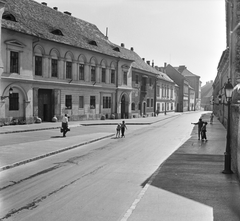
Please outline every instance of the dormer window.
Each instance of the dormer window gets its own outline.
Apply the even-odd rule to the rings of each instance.
[[[119,52],[120,52],[120,51],[119,47],[114,47],[113,50]]]
[[[50,32],[55,35],[63,36],[63,34],[61,30],[57,29],[54,30]]]
[[[16,22],[16,20],[15,15],[14,17],[11,13],[7,12],[4,12],[2,16],[2,20],[3,19]]]
[[[97,45],[96,41],[92,40],[88,42],[90,45],[97,46]]]

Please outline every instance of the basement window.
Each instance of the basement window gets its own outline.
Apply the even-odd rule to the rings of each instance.
[[[50,32],[55,35],[63,36],[63,34],[61,30],[57,29],[54,30]]]

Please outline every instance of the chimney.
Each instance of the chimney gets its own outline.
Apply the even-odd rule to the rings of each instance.
[[[65,12],[63,13],[71,16],[71,13],[67,11],[63,11]]]
[[[166,68],[167,64],[168,63],[164,62],[164,68]]]
[[[142,58],[143,61],[145,61],[145,58]]]
[[[106,36],[105,36],[107,40],[108,38],[108,27],[106,27]]]
[[[152,60],[152,67],[154,67],[154,60]]]
[[[42,2],[41,4],[47,6],[47,3],[46,2]]]
[[[125,47],[124,43],[121,43],[121,47]]]
[[[131,47],[131,51],[134,51],[134,49],[135,48]]]
[[[150,61],[147,61],[147,64],[150,65]]]
[[[53,9],[57,11],[58,9],[58,7],[53,7]]]

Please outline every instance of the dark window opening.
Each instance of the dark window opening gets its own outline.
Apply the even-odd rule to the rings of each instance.
[[[66,78],[71,79],[72,79],[72,62],[68,62],[67,60],[66,65]]]
[[[114,51],[120,52],[120,49],[117,47],[113,48]]]
[[[72,109],[72,95],[66,95],[65,98],[65,105],[66,109]]]
[[[90,109],[95,109],[95,96],[90,96]]]
[[[106,69],[104,68],[102,68],[102,82],[105,83],[106,81]]]
[[[63,36],[63,34],[61,30],[57,29],[54,30],[50,32],[55,35]]]
[[[40,76],[42,76],[42,57],[40,56],[35,56],[35,75]]]
[[[95,66],[91,66],[91,81],[96,82],[96,70]]]
[[[12,111],[19,110],[19,95],[18,93],[14,93],[10,95],[9,98],[9,111]]]
[[[51,65],[52,78],[53,77],[58,77],[58,60],[56,59],[52,59],[51,62],[52,67]]]
[[[92,40],[88,42],[90,45],[97,46],[97,45],[96,41]]]
[[[106,109],[111,108],[111,97],[104,96],[103,99],[103,108]]]
[[[111,83],[113,83],[114,85],[115,81],[115,70],[111,70]]]
[[[84,64],[80,64],[79,67],[79,80],[84,80]]]
[[[15,15],[14,17],[11,13],[7,12],[4,12],[2,16],[2,19],[16,22],[16,20]]]
[[[19,73],[19,53],[17,52],[11,51],[10,56],[10,73]]]

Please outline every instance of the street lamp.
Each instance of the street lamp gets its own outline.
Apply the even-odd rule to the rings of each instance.
[[[228,114],[227,131],[227,136],[226,149],[225,154],[224,152],[225,158],[224,169],[222,173],[227,174],[231,174],[233,173],[231,169],[231,155],[230,138],[230,107],[232,95],[233,89],[233,87],[230,81],[230,79],[228,79],[228,81],[225,85],[224,87],[225,93],[226,98],[228,107]]]
[[[9,90],[9,95],[7,96],[1,96],[1,100],[5,100],[7,98],[12,95],[13,91],[13,89],[11,87]]]

